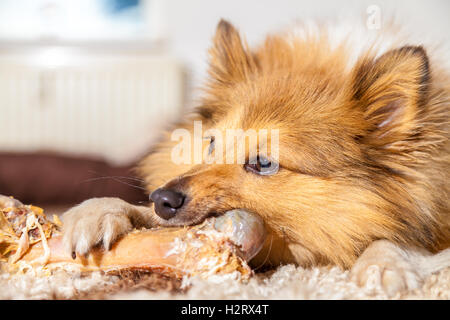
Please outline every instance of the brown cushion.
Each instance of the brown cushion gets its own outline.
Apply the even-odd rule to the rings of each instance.
[[[48,153],[0,153],[0,194],[11,195],[25,203],[30,203],[38,205],[51,203],[58,204],[66,204],[77,203],[89,198],[109,196],[121,198],[132,203],[141,203],[148,201],[148,196],[142,188],[142,184],[136,180],[132,172],[133,166],[123,167],[114,167],[104,161],[79,157],[74,157]]]

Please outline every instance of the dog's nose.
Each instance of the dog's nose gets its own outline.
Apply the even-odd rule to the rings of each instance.
[[[159,188],[150,194],[150,200],[154,202],[155,210],[156,214],[162,218],[167,220],[175,216],[177,212],[177,209],[181,208],[184,202],[185,196],[181,193],[172,190]]]

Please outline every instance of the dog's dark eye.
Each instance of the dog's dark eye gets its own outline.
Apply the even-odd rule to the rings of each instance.
[[[265,157],[260,155],[256,159],[252,159],[245,164],[244,167],[247,171],[258,174],[259,175],[271,175],[276,173],[277,172],[279,167],[278,164],[272,161]]]
[[[208,155],[211,155],[214,149],[215,145],[215,137],[210,137],[210,143],[208,151]]]

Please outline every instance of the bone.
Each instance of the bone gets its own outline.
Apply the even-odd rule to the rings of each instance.
[[[24,205],[18,200],[11,197],[3,196],[5,195],[0,195],[0,209],[2,209],[12,207],[19,207]]]
[[[257,215],[241,210],[232,210],[220,216],[207,219],[203,224],[197,226],[181,228],[164,228],[141,231],[135,231],[125,236],[115,243],[108,252],[98,248],[91,252],[88,257],[78,257],[74,260],[63,248],[61,235],[52,236],[48,241],[50,252],[45,268],[60,268],[77,267],[84,271],[91,271],[102,270],[106,272],[137,269],[156,272],[178,277],[185,275],[198,275],[202,277],[207,277],[214,274],[226,274],[238,271],[243,278],[247,278],[253,273],[247,264],[250,259],[256,255],[263,245],[266,235],[263,220]],[[44,249],[41,243],[36,243],[23,257],[21,261],[34,265],[42,265],[38,259],[44,255]]]

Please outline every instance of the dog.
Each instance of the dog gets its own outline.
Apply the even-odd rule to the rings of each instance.
[[[293,263],[304,267],[333,264],[350,270],[351,279],[364,286],[373,276],[392,294],[401,290],[417,288],[425,276],[450,265],[450,223],[449,198],[450,165],[449,140],[450,80],[445,69],[432,61],[424,47],[411,45],[395,46],[380,52],[373,45],[352,59],[353,50],[344,42],[333,46],[330,36],[324,32],[310,33],[303,36],[269,35],[261,46],[252,50],[243,40],[235,27],[225,20],[220,20],[210,51],[209,79],[200,106],[173,127],[193,133],[195,121],[219,134],[229,129],[257,130],[278,130],[278,156],[259,150],[257,156],[250,156],[247,148],[244,163],[174,162],[172,157],[175,144],[168,129],[165,137],[139,165],[138,170],[150,194],[151,206],[135,206],[116,198],[90,198],[63,215],[65,247],[74,255],[86,255],[92,247],[101,244],[108,250],[114,241],[134,228],[162,226],[182,226],[200,223],[209,216],[240,208],[256,213],[263,218],[269,235],[263,249],[252,261],[253,266]],[[217,153],[214,136],[202,136],[202,146],[213,158]],[[271,137],[266,143],[266,148],[275,143]],[[277,168],[267,175],[265,169]]]

